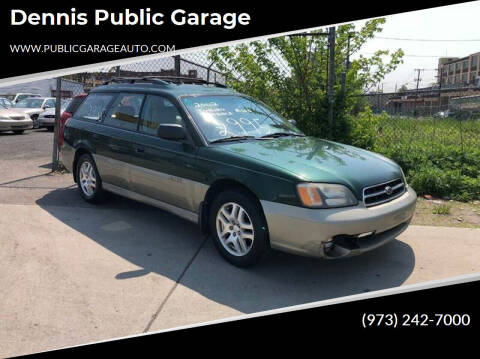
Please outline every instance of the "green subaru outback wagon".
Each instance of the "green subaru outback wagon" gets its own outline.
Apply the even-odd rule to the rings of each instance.
[[[362,149],[304,135],[291,121],[286,120],[259,101],[230,89],[193,79],[149,77],[145,78],[118,78],[91,91],[65,128],[60,160],[72,172],[82,197],[89,202],[98,203],[106,191],[156,206],[199,224],[202,230],[210,234],[220,254],[231,263],[238,266],[254,265],[270,248],[307,256],[337,258],[360,254],[378,247],[393,239],[407,228],[415,209],[416,193],[407,184],[401,168],[394,162],[382,156]]]

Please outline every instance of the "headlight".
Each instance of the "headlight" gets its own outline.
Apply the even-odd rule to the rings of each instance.
[[[343,185],[322,183],[302,183],[297,185],[297,190],[300,198],[303,204],[308,207],[321,208],[341,207],[357,205],[358,201],[349,189]]]
[[[11,119],[7,116],[0,115],[0,120],[6,120]]]
[[[400,168],[402,175],[405,186],[405,188],[408,188],[408,185],[405,174],[404,173],[402,168],[400,166]]]

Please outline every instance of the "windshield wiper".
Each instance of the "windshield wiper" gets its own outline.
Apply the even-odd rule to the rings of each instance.
[[[257,138],[254,136],[250,136],[244,135],[246,136],[233,136],[222,138],[215,140],[209,142],[212,143],[217,143],[233,141],[238,141],[243,140]]]
[[[278,132],[269,134],[265,135],[260,137],[263,138],[269,138],[269,137],[273,138],[289,136],[304,137],[305,137],[305,135],[296,133],[288,132]]]

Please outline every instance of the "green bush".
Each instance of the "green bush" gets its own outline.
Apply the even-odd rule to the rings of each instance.
[[[361,112],[356,116],[348,116],[347,120],[349,124],[350,130],[349,134],[346,140],[351,144],[355,146],[370,150],[374,150],[375,145],[375,141],[378,129],[381,118],[380,116],[375,116],[372,111],[368,106],[365,111]]]
[[[384,113],[380,115],[375,115],[368,110],[349,119],[352,129],[351,135],[347,140],[350,144],[380,153],[390,158],[399,164],[403,169],[411,186],[420,194],[430,194],[465,201],[480,198],[480,121],[472,120],[392,117]]]

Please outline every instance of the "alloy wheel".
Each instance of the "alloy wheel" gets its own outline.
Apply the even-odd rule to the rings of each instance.
[[[218,237],[224,248],[231,254],[237,256],[244,256],[251,250],[254,240],[254,233],[253,224],[246,210],[238,204],[233,202],[229,202],[222,205],[218,211],[216,218],[216,225]]]
[[[82,190],[84,194],[90,197],[94,194],[96,186],[96,178],[95,171],[92,164],[87,161],[82,163],[80,170],[80,183]]]

